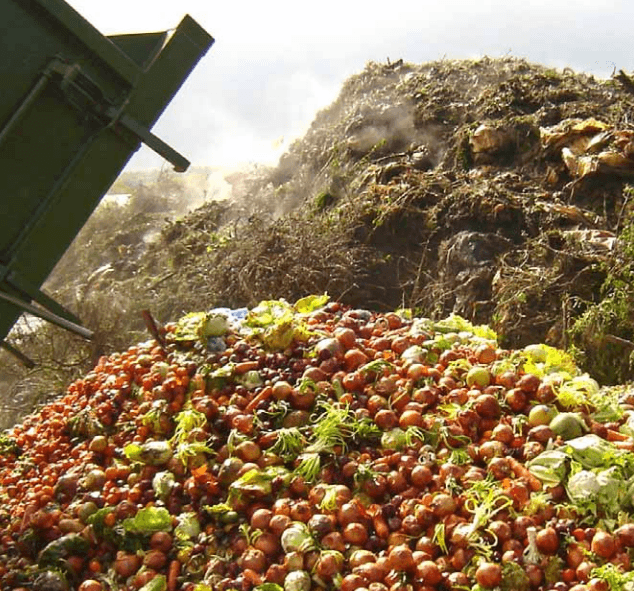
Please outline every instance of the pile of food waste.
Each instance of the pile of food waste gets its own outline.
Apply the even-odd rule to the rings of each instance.
[[[323,590],[414,591],[503,590],[602,591],[631,588],[634,578],[631,563],[634,546],[634,393],[624,387],[603,389],[560,350],[539,343],[516,351],[499,348],[494,331],[454,315],[440,321],[414,317],[406,310],[382,314],[346,307],[323,296],[310,296],[291,304],[283,300],[264,301],[252,310],[199,312],[155,330],[155,339],[101,359],[91,372],[69,386],[66,393],[5,433],[0,440],[0,589],[18,591],[310,591]]]

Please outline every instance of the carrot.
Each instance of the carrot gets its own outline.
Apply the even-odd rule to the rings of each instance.
[[[624,434],[612,429],[607,429],[606,439],[611,442],[621,442],[632,441],[632,437],[628,435]]]
[[[373,519],[373,526],[375,530],[377,536],[382,539],[386,539],[389,537],[390,531],[389,527],[386,521],[382,515],[375,515]]]
[[[532,492],[538,491],[542,489],[542,485],[541,481],[530,472],[527,468],[514,458],[509,458],[509,463],[513,472],[517,478],[524,478],[527,482]]]
[[[251,569],[243,569],[243,575],[244,579],[251,583],[254,587],[262,584],[262,576]]]
[[[266,386],[248,403],[245,409],[245,413],[250,413],[254,411],[259,404],[261,402],[268,399],[272,394],[273,390],[270,386]]]
[[[177,579],[180,573],[181,564],[178,560],[174,559],[170,563],[168,571],[167,584],[167,591],[176,591],[178,587],[177,586]]]
[[[634,451],[634,440],[630,438],[629,439],[621,441],[616,441],[615,440],[614,445],[620,449],[622,449],[628,451]]]
[[[259,365],[258,361],[245,361],[236,364],[234,368],[234,373],[239,375],[243,375],[249,371],[257,370]]]

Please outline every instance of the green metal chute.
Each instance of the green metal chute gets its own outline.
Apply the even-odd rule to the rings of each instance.
[[[151,128],[196,64],[213,43],[213,38],[187,15],[174,31],[105,37],[62,0],[0,0],[0,21],[4,25],[0,44],[0,201],[0,341],[4,340],[21,313],[27,310],[87,337],[91,332],[81,327],[79,319],[41,292],[40,287],[131,156],[143,142],[171,162],[176,170],[183,171],[190,164],[185,158],[151,132]]]

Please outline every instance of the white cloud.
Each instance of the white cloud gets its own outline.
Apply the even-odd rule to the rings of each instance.
[[[634,5],[621,0],[576,0],[533,0],[529,2],[514,0],[442,0],[403,0],[397,3],[373,0],[326,0],[310,4],[287,0],[264,2],[212,2],[205,0],[110,0],[106,3],[93,0],[70,0],[70,4],[104,33],[158,30],[174,27],[187,12],[216,38],[216,44],[199,64],[167,110],[156,129],[158,135],[198,163],[265,158],[269,162],[278,154],[270,147],[281,135],[288,139],[305,131],[316,111],[332,102],[346,77],[362,70],[368,60],[403,59],[417,63],[443,58],[466,58],[485,55],[494,57],[509,54],[554,67],[567,67],[605,77],[615,68],[630,68],[631,33],[628,26],[634,16]]]

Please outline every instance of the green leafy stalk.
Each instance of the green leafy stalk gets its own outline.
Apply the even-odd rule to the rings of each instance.
[[[435,525],[434,529],[433,542],[438,545],[438,546],[444,554],[448,554],[448,549],[445,532],[445,526],[443,522],[440,522]]]
[[[166,591],[167,587],[167,580],[165,575],[157,575],[142,587],[139,591]]]
[[[176,428],[173,436],[170,441],[175,450],[175,456],[186,466],[189,460],[196,456],[204,454],[211,454],[216,453],[202,441],[190,441],[190,436],[193,430],[197,429],[201,429],[206,425],[207,420],[204,414],[192,408],[189,408],[182,411],[175,416]]]
[[[591,577],[600,579],[608,583],[608,588],[612,591],[630,591],[634,583],[634,571],[625,572],[618,566],[608,562],[604,565],[593,568],[590,574]]]
[[[471,463],[472,459],[467,450],[463,448],[457,448],[452,450],[448,458],[448,462],[458,465],[463,465]]]
[[[325,492],[324,496],[319,504],[319,508],[323,510],[333,511],[337,509],[337,503],[338,485],[324,485],[325,489]]]
[[[177,445],[174,456],[182,462],[186,466],[191,458],[205,454],[215,454],[215,451],[209,447],[203,442],[184,442]]]
[[[356,424],[354,417],[347,406],[341,406],[337,404],[325,404],[320,407],[323,411],[321,415],[316,418],[309,444],[306,451],[310,453],[317,452],[333,452],[335,447],[341,447],[346,449],[347,439],[353,437]]]
[[[287,460],[297,457],[306,446],[306,439],[297,426],[288,428],[281,428],[276,431],[276,441],[270,449],[271,452]]]
[[[300,461],[299,465],[295,469],[293,473],[304,478],[307,482],[312,483],[317,479],[321,470],[321,459],[319,453],[305,453],[300,456]]]
[[[405,443],[408,448],[414,445],[425,441],[425,432],[422,428],[414,426],[410,426],[405,429]]]
[[[372,373],[378,376],[382,375],[384,370],[388,369],[387,370],[391,372],[394,370],[394,366],[391,362],[381,359],[377,359],[367,363],[359,368],[359,372],[363,374]]]
[[[507,509],[512,506],[512,501],[501,488],[498,482],[489,475],[486,479],[474,482],[469,489],[464,492],[464,508],[474,516],[468,527],[467,532],[467,538],[471,545],[481,547],[484,543],[481,537],[481,532],[499,512]],[[486,547],[481,549],[486,551]]]
[[[174,418],[176,425],[175,433],[172,439],[173,443],[179,443],[186,441],[191,431],[197,428],[202,428],[206,425],[207,420],[204,414],[192,408],[179,412]]]
[[[337,403],[322,403],[312,418],[313,422],[312,432],[308,438],[304,453],[299,456],[300,463],[295,470],[296,474],[303,476],[309,482],[313,482],[317,477],[321,469],[321,459],[320,454],[334,454],[339,447],[343,451],[348,447],[348,442],[358,437],[363,438],[378,437],[380,431],[372,422],[366,419],[357,419],[348,406]]]

